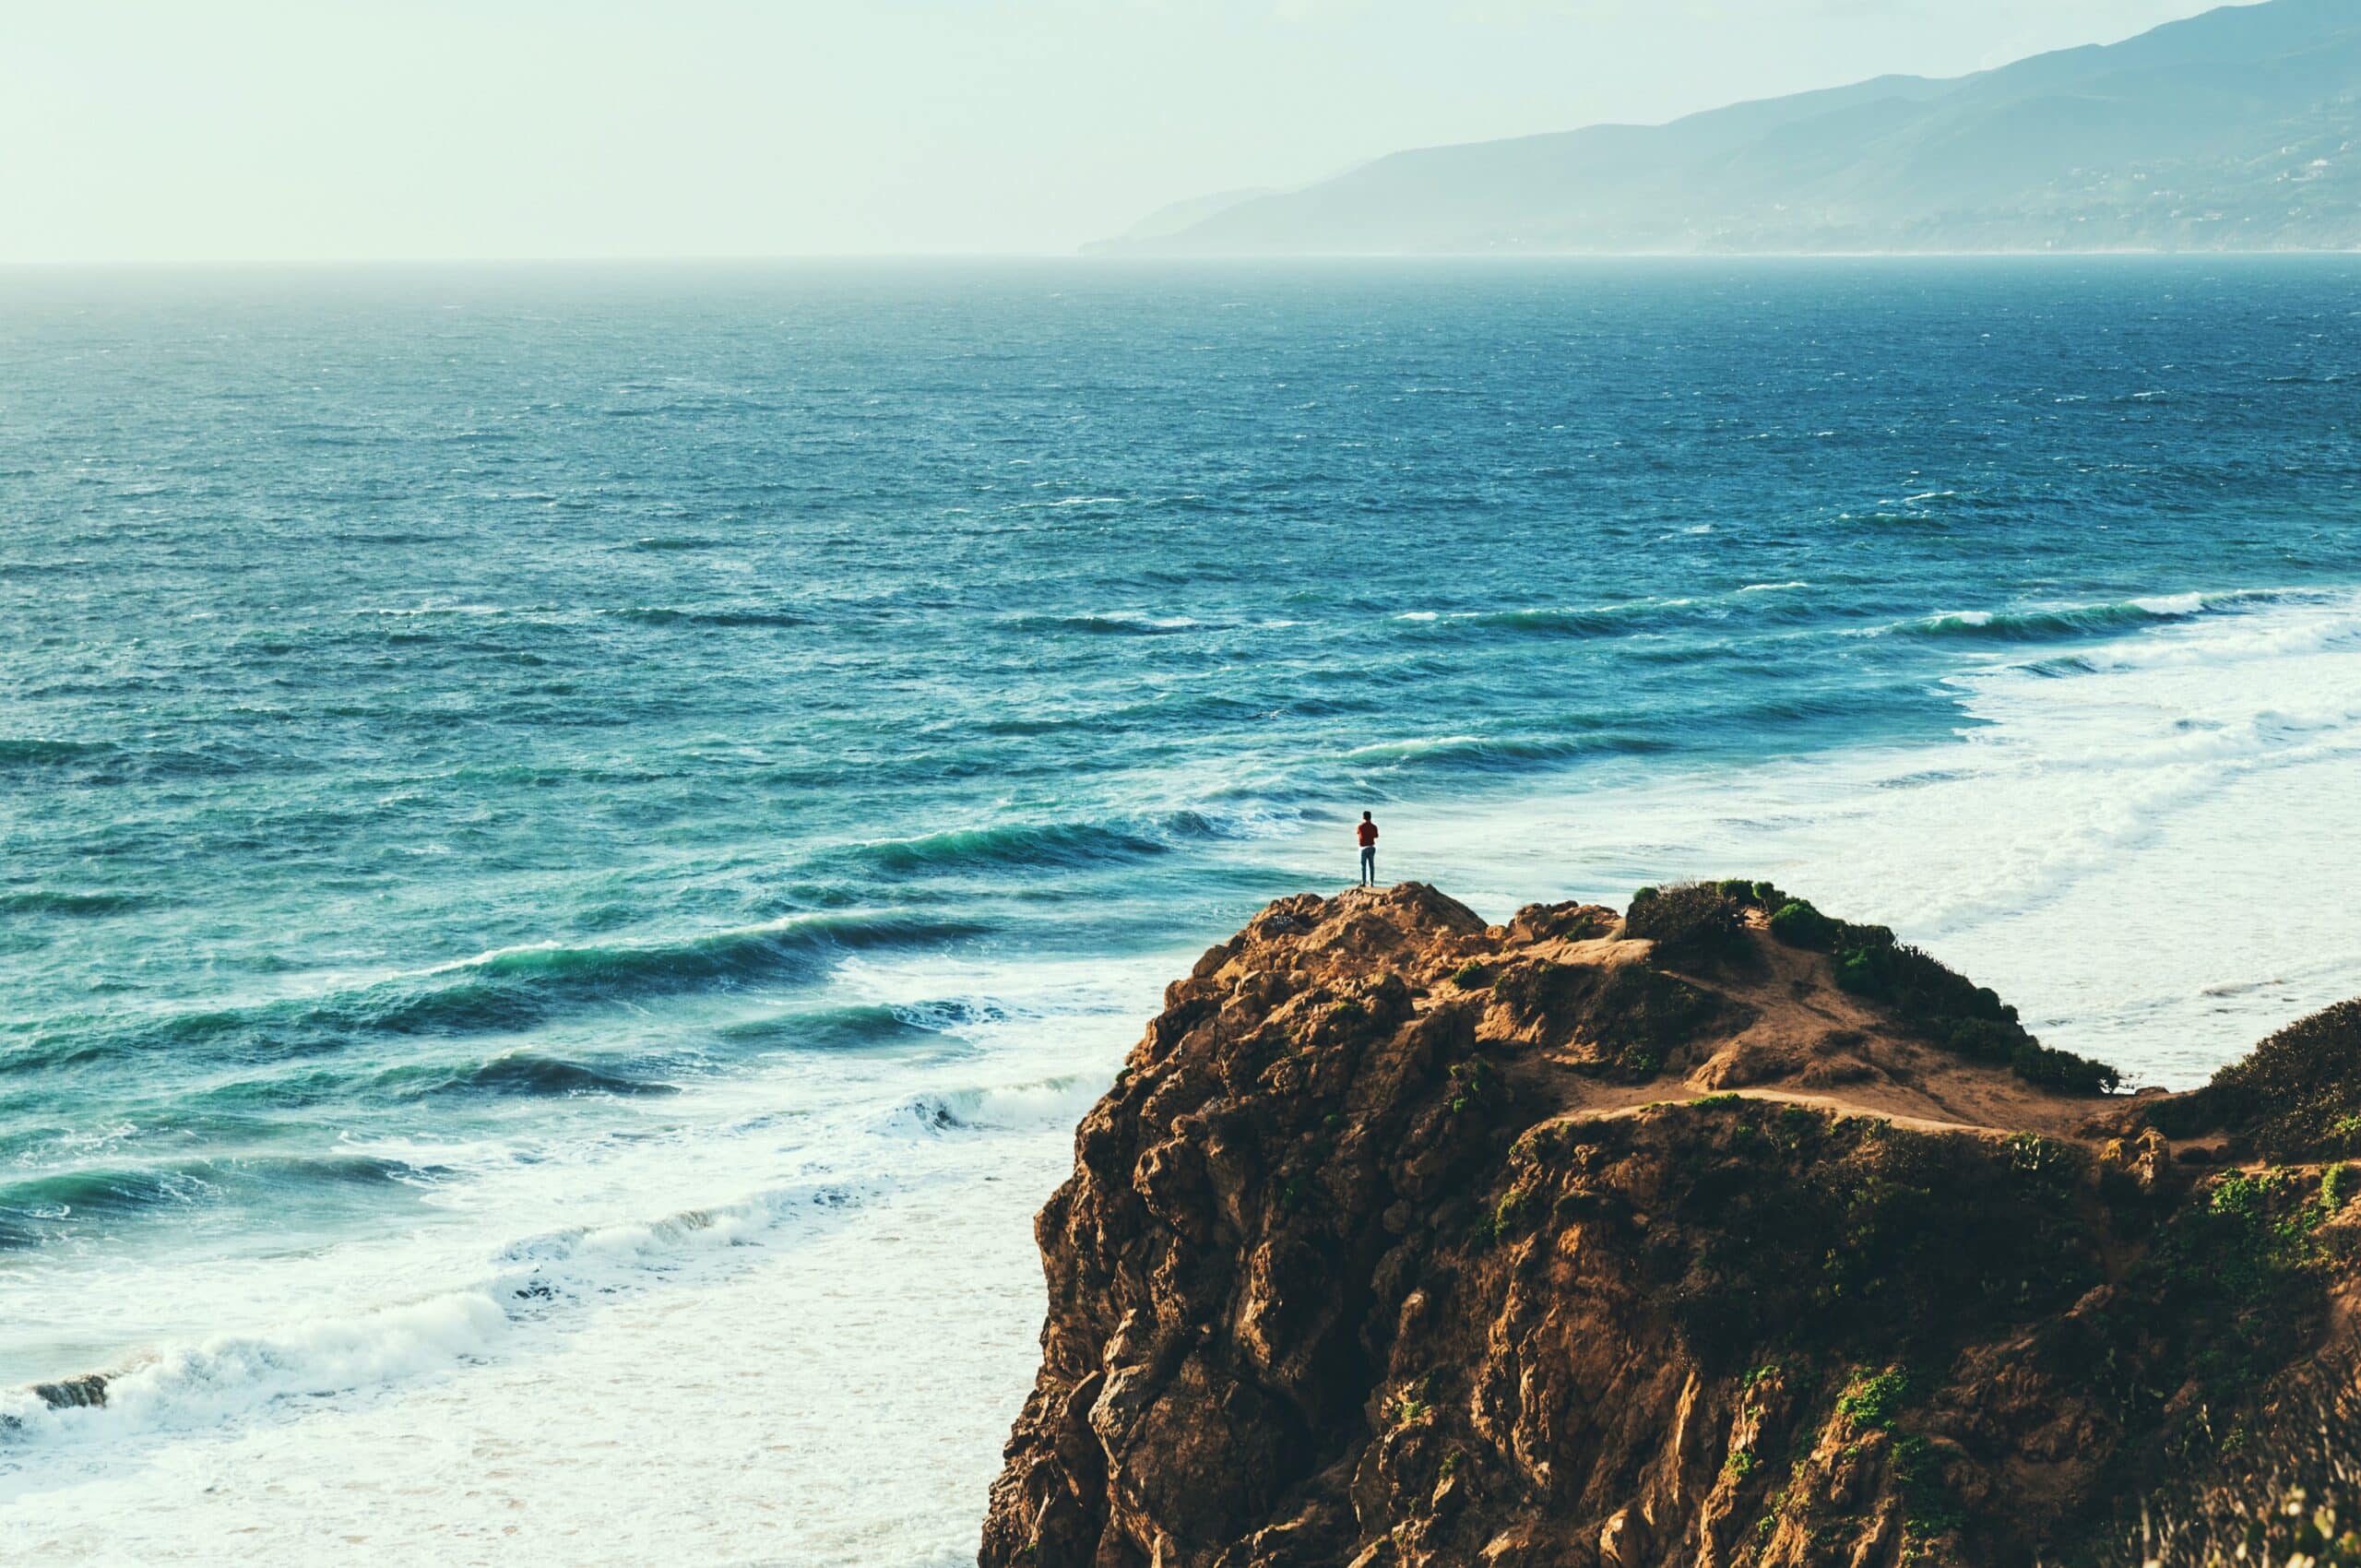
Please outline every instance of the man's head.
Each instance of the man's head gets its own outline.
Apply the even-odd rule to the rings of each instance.
[[[1371,820],[1371,813],[1368,811],[1364,811],[1362,814],[1362,820],[1365,822]]]

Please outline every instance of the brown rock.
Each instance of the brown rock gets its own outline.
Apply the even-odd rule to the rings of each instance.
[[[1719,968],[1668,969],[1607,909],[1533,907],[1496,928],[1429,887],[1276,902],[1173,986],[1116,1087],[1077,1130],[1075,1170],[1038,1219],[1050,1297],[1039,1379],[1014,1429],[984,1529],[984,1568],[1892,1568],[1905,1561],[2011,1565],[2107,1557],[2108,1530],[2146,1499],[2209,1485],[2207,1437],[2245,1410],[2302,1411],[2361,1319],[2329,1303],[2354,1277],[2316,1170],[2269,1177],[2229,1206],[2148,1122],[2176,1098],[2106,1102],[2049,1093],[1928,1038],[1835,983],[1826,957],[1774,943],[1755,920]]]

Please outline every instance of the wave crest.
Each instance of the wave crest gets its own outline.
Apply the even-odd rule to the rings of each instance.
[[[1627,733],[1600,733],[1573,737],[1491,737],[1462,735],[1375,742],[1344,753],[1346,762],[1378,767],[1508,772],[1547,767],[1594,756],[1642,754],[1667,749],[1668,742]]]
[[[1880,630],[1933,641],[1959,640],[2022,643],[2113,636],[2147,627],[2179,624],[2205,614],[2279,601],[2284,596],[2272,590],[2241,590],[2219,594],[2193,593],[2081,604],[2049,606],[2004,611],[1964,611],[1935,615],[1887,627]]]
[[[844,851],[848,859],[899,874],[977,865],[1060,867],[1145,858],[1168,852],[1171,846],[1159,838],[1140,833],[1090,824],[1054,823],[954,829],[912,838],[872,841]]]
[[[392,1035],[455,1036],[529,1029],[569,1012],[713,987],[813,975],[849,950],[955,941],[991,929],[979,921],[895,911],[800,914],[766,923],[670,940],[603,944],[536,944],[504,949],[318,996],[138,1017],[103,1033],[56,1032],[0,1058],[0,1075],[15,1075],[83,1063],[148,1049],[171,1049],[245,1037],[250,1060],[274,1060],[336,1050],[357,1037]]]

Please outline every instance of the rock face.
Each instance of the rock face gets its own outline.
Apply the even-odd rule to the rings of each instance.
[[[2336,1100],[2361,1085],[2361,1019],[2329,1028],[2280,1073],[2308,1085],[2301,1137],[2257,1109],[2257,1074],[2241,1095],[2099,1099],[2042,1087],[2044,1058],[1994,1000],[1979,1030],[1933,1023],[1916,995],[1865,996],[1860,962],[1774,938],[1763,897],[1726,897],[1723,927],[1679,925],[1639,941],[1612,909],[1539,906],[1496,928],[1427,886],[1277,902],[1174,985],[1117,1084],[1078,1130],[1076,1170],[1038,1218],[1050,1293],[1041,1368],[991,1492],[980,1562],[997,1568],[1325,1568],[1341,1564],[1536,1565],[2139,1562],[2162,1530],[2193,1551],[2244,1529],[2240,1513],[2336,1462],[2355,1222],[2333,1152]],[[2269,1169],[2242,1168],[2261,1127],[2284,1133]],[[1825,932],[1781,912],[1782,934]]]

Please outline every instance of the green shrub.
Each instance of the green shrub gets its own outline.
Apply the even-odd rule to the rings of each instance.
[[[2075,1094],[2093,1095],[2112,1091],[2120,1087],[2120,1074],[2114,1067],[2065,1051],[2046,1047],[2028,1036],[2007,1057],[2013,1074],[2022,1079],[2036,1086]]]
[[[1505,1241],[1516,1232],[1531,1216],[1532,1201],[1529,1194],[1513,1190],[1500,1200],[1488,1223],[1479,1223],[1478,1231],[1481,1239],[1495,1244]]]
[[[1644,900],[1635,899],[1626,916],[1626,935],[1652,941],[1662,957],[1710,963],[1727,953],[1738,941],[1742,925],[1741,908],[1714,883],[1691,882],[1659,889]]]
[[[2159,1251],[2172,1267],[2177,1285],[2187,1293],[2215,1295],[2245,1310],[2287,1298],[2301,1276],[2328,1256],[2325,1241],[2315,1232],[2336,1214],[2342,1182],[2332,1187],[2324,1175],[2318,1182],[2297,1170],[2272,1169],[2258,1172],[2236,1171],[2221,1176],[2205,1194],[2204,1202],[2177,1217]]]
[[[1866,1430],[1882,1430],[1888,1427],[1909,1393],[1908,1372],[1899,1368],[1889,1368],[1874,1374],[1858,1371],[1837,1400],[1837,1409]]]
[[[1456,969],[1451,977],[1454,985],[1463,990],[1479,990],[1488,988],[1491,985],[1494,976],[1490,967],[1479,961],[1469,961]]]
[[[1867,948],[1838,953],[1834,966],[1834,977],[1840,988],[1854,993],[1880,998],[1889,994],[1881,971],[1875,960],[1876,955]]]
[[[2273,1160],[2295,1161],[2355,1153],[2354,1135],[2361,1119],[2361,1000],[2343,1002],[2291,1024],[2264,1039],[2248,1056],[2220,1070],[2202,1089],[2158,1104],[2150,1117],[2162,1131],[2177,1137],[2216,1126],[2251,1138],[2259,1153]]]
[[[1833,947],[1840,923],[1822,913],[1808,901],[1791,900],[1778,907],[1769,918],[1769,930],[1775,938],[1791,946],[1823,951]]]
[[[1946,1035],[1945,1045],[1955,1053],[1972,1059],[2009,1063],[2023,1074],[2024,1068],[2017,1060],[2019,1052],[2032,1043],[2020,1028],[1988,1016],[1952,1019]],[[2049,1056],[2065,1057],[2068,1053],[2034,1047]]]
[[[1479,1103],[1495,1087],[1496,1079],[1487,1072],[1486,1064],[1481,1058],[1452,1063],[1447,1072],[1453,1097],[1447,1102],[1448,1109],[1453,1115],[1463,1114]]]

